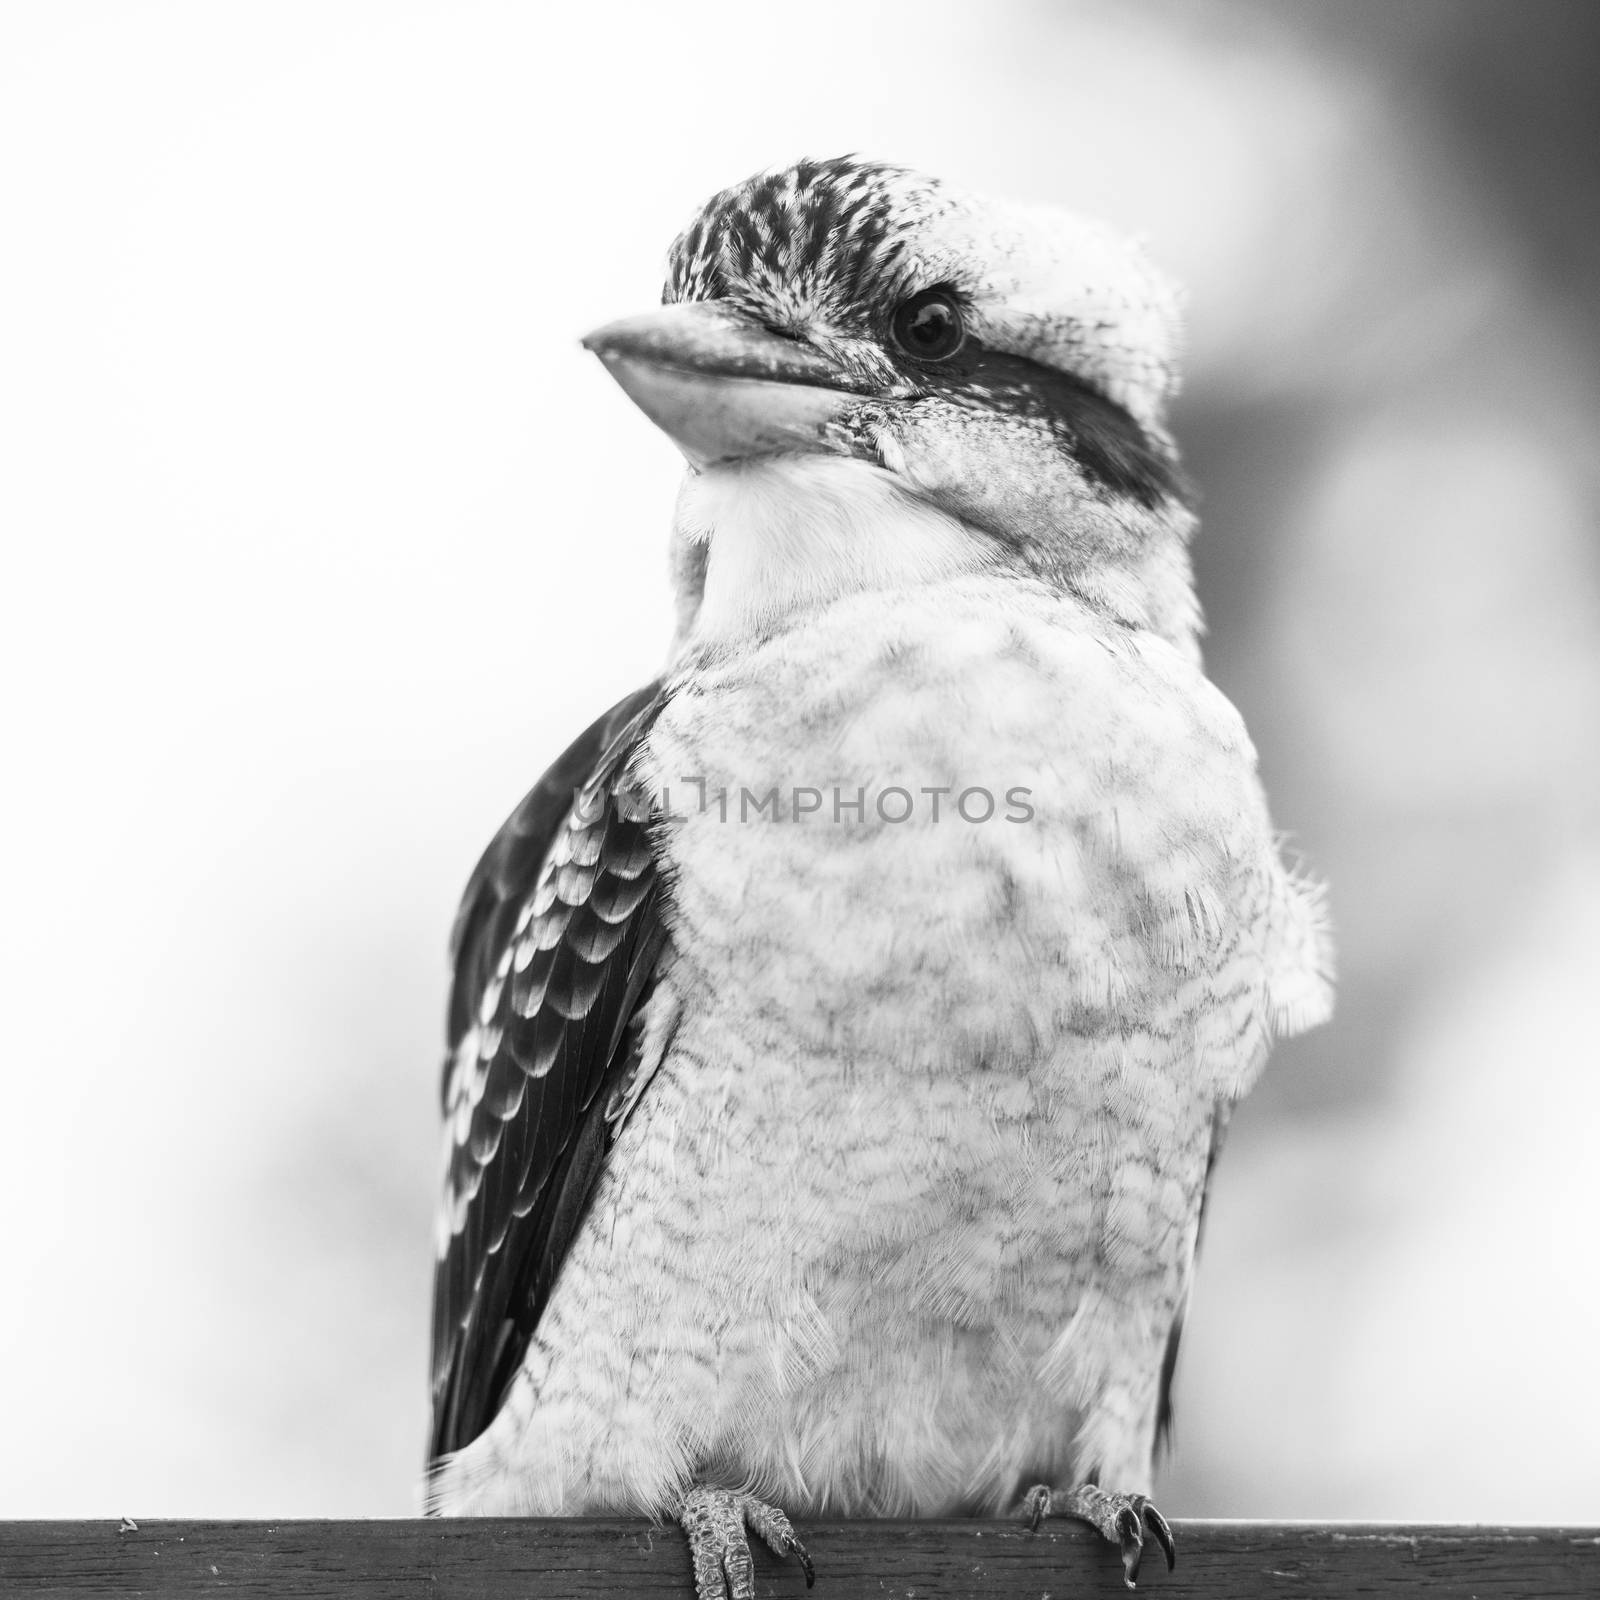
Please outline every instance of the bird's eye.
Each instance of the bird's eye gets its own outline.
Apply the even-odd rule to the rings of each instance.
[[[922,361],[937,361],[955,354],[965,341],[966,330],[960,306],[950,290],[934,287],[913,296],[902,303],[893,314],[891,330],[894,341],[907,355]]]

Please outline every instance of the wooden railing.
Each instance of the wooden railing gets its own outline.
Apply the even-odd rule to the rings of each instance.
[[[229,1596],[463,1600],[585,1600],[589,1597],[690,1597],[687,1550],[676,1528],[616,1520],[144,1521],[0,1522],[0,1596],[131,1597]],[[1416,1593],[1444,1600],[1542,1600],[1546,1597],[1600,1597],[1600,1529],[1180,1521],[1173,1524],[1180,1564],[1169,1576],[1156,1549],[1147,1554],[1140,1590],[1196,1600],[1251,1600],[1266,1596],[1327,1600]],[[1047,1523],[1034,1535],[1019,1523],[864,1521],[806,1523],[799,1529],[817,1565],[815,1600],[1036,1600],[1125,1595],[1117,1553],[1076,1523]],[[799,1600],[806,1590],[799,1568],[756,1547],[757,1595]]]

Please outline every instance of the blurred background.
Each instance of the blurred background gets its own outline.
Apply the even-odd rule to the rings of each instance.
[[[1213,673],[1253,727],[1278,822],[1332,886],[1342,959],[1338,1020],[1279,1051],[1222,1161],[1179,1378],[1176,1450],[1161,1487],[1168,1514],[1600,1522],[1600,624],[1595,447],[1600,408],[1600,9],[1582,0],[1204,0],[1061,4],[543,7],[459,0],[227,4],[8,0],[0,10],[0,673],[6,770],[0,828],[6,1087],[0,1134],[6,1313],[0,1320],[0,1516],[410,1514],[421,1467],[445,935],[466,873],[501,817],[578,727],[654,671],[670,630],[663,554],[678,461],[576,341],[587,328],[655,302],[666,244],[706,195],[766,164],[854,150],[927,168],[963,185],[1066,203],[1139,232],[1190,291],[1190,362],[1176,427],[1205,498],[1198,562]]]

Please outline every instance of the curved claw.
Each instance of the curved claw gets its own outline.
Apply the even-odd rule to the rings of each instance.
[[[1176,1551],[1169,1525],[1156,1507],[1144,1496],[1130,1496],[1127,1504],[1118,1511],[1115,1524],[1123,1562],[1125,1584],[1129,1589],[1137,1587],[1137,1578],[1144,1552],[1146,1529],[1163,1551],[1169,1572],[1175,1569]]]
[[[1060,1512],[1088,1523],[1120,1550],[1126,1587],[1135,1589],[1148,1535],[1160,1546],[1170,1572],[1176,1567],[1175,1542],[1166,1519],[1144,1494],[1107,1492],[1094,1483],[1084,1483],[1069,1491],[1053,1491],[1046,1485],[1037,1485],[1022,1497],[1021,1510],[1029,1515],[1031,1529],[1036,1532],[1044,1517]]]
[[[1164,1555],[1169,1572],[1175,1569],[1176,1561],[1175,1543],[1169,1526],[1166,1520],[1155,1506],[1147,1502],[1143,1509],[1144,1520],[1150,1532],[1154,1536]]]
[[[812,1561],[804,1546],[797,1540],[793,1540],[790,1549],[800,1564],[804,1576],[807,1589],[814,1587],[815,1573]]]
[[[1124,1507],[1117,1513],[1116,1524],[1124,1572],[1125,1586],[1132,1589],[1137,1587],[1137,1577],[1143,1554],[1143,1525],[1137,1513],[1130,1507]]]

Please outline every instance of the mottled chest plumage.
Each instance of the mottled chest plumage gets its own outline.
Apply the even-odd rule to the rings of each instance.
[[[659,1508],[709,1459],[764,1483],[788,1505],[931,1513],[1005,1502],[1028,1472],[1114,1468],[1120,1483],[1147,1479],[1161,1355],[1186,1292],[1216,1114],[1260,1068],[1274,1021],[1309,977],[1304,908],[1277,860],[1246,737],[1233,709],[1172,646],[1104,627],[1058,595],[966,575],[910,595],[862,597],[747,649],[698,655],[673,683],[632,769],[661,812],[652,833],[666,886],[669,947],[611,1160],[505,1410],[491,1432],[519,1465],[497,1479],[531,1509]]]
[[[1255,952],[1257,1001],[1265,1045],[1267,969],[1259,941],[1278,867],[1247,737],[1232,708],[1174,648],[1100,624],[1073,603],[1023,585],[971,575],[884,604],[878,594],[835,606],[826,617],[747,649],[695,663],[653,729],[637,771],[667,805],[656,838],[673,878],[671,912],[686,982],[716,982],[720,1009],[745,1007],[792,1044],[889,1056],[944,1070],[1029,1068],[1060,1042],[1144,1025],[1183,987]],[[1192,1064],[1196,1083],[1214,1068]]]
[[[1267,1047],[1270,1004],[1264,942],[1276,863],[1242,730],[1230,708],[1174,650],[1105,634],[1057,599],[967,578],[891,609],[866,653],[850,605],[800,632],[694,668],[656,722],[635,770],[666,808],[656,836],[670,886],[672,1037],[603,1185],[595,1220],[615,1252],[601,1281],[575,1260],[569,1297],[609,1303],[626,1344],[657,1341],[663,1365],[706,1375],[694,1402],[672,1400],[702,1451],[737,1450],[744,1469],[781,1482],[785,1503],[929,1511],[1004,1500],[1022,1471],[1064,1461],[1125,1367],[1153,1374],[1187,1281],[1216,1102],[1237,1093]]]

